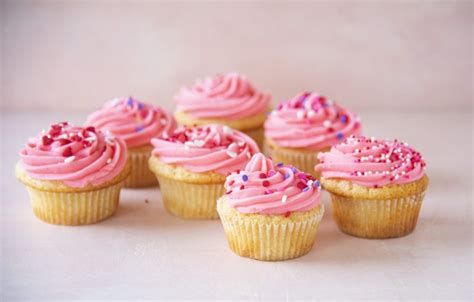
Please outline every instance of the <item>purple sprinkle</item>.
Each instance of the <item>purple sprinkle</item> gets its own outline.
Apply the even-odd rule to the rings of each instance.
[[[336,136],[338,140],[342,140],[344,138],[344,134],[342,132],[338,132],[336,135]]]
[[[277,167],[283,167],[284,164],[282,162],[278,162],[280,163],[277,163]]]
[[[286,179],[290,177],[290,175],[287,171],[284,175],[284,179]]]
[[[127,105],[129,106],[133,106],[134,101],[132,97],[129,97],[127,101]]]
[[[299,171],[294,167],[291,167],[292,172],[295,174]]]
[[[344,114],[340,116],[340,120],[342,123],[346,123],[348,119],[347,115]]]
[[[301,191],[305,192],[309,190],[311,188],[307,186],[308,187],[306,187]]]
[[[138,103],[138,109],[141,110],[144,108],[144,104],[142,103]]]
[[[319,188],[320,184],[320,181],[319,180],[315,180],[313,183],[313,187],[315,188]]]
[[[136,132],[140,132],[141,131],[145,129],[141,126],[137,126],[135,129]]]
[[[242,175],[243,182],[244,180],[245,182],[248,181],[248,176],[246,175]]]
[[[274,176],[276,173],[274,170],[270,170],[268,173],[268,177]]]

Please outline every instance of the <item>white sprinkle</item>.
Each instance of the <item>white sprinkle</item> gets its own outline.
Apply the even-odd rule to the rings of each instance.
[[[167,132],[163,132],[162,134],[162,138],[166,139],[170,137],[169,136]]]
[[[313,183],[313,181],[312,180],[308,180],[306,185],[309,187],[311,187]]]
[[[203,140],[195,140],[194,143],[195,146],[198,147],[203,147],[205,143]]]
[[[402,171],[401,174],[404,175],[407,173],[404,171]]]
[[[195,146],[194,142],[190,141],[186,141],[184,144],[185,146],[190,147],[194,147]]]
[[[313,117],[316,113],[314,110],[309,110],[307,114],[307,115],[309,118]]]
[[[243,141],[239,142],[236,144],[240,147],[243,147],[245,144],[245,142],[241,142]]]
[[[110,164],[112,161],[112,159],[110,158],[107,159],[107,164]]]
[[[237,153],[232,151],[228,151],[226,152],[229,157],[233,158],[237,157]]]
[[[370,138],[371,142],[375,142],[375,137],[372,137]]]
[[[83,140],[91,142],[96,140],[96,137],[94,136],[90,136],[86,138]]]
[[[396,180],[399,179],[399,175],[397,175],[399,174],[395,175],[394,179]]]
[[[165,118],[161,118],[160,120],[160,124],[164,126],[165,125],[167,124],[167,120]]]
[[[304,103],[304,107],[308,110],[310,110],[312,107],[312,103],[309,101],[305,101]]]
[[[236,143],[234,143],[236,142],[232,143],[228,146],[228,150],[234,150],[238,148]]]
[[[75,156],[69,156],[71,157],[67,157],[64,161],[65,163],[69,163],[75,160]]]
[[[305,116],[306,112],[303,110],[299,110],[296,115],[298,119],[303,119]]]
[[[230,135],[234,134],[233,133],[232,129],[229,127],[225,125],[224,124],[223,128],[222,128],[224,133]]]
[[[288,195],[283,195],[282,199],[281,200],[282,203],[285,203],[286,202],[288,197],[286,196]]]
[[[60,135],[59,134],[58,139],[67,139],[68,137],[69,136],[65,133]]]
[[[331,127],[331,122],[332,121],[326,120],[323,122],[323,126],[327,128]]]

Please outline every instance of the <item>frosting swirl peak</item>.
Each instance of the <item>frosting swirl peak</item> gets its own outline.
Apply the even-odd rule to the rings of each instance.
[[[280,103],[276,109],[272,111],[265,123],[265,136],[276,142],[279,146],[293,148],[310,148],[316,150],[327,148],[341,141],[347,136],[360,133],[360,122],[357,116],[341,106],[323,96],[316,93],[305,92],[297,95],[291,99]]]
[[[100,109],[87,117],[86,125],[90,125],[99,129],[108,130],[114,135],[123,139],[129,148],[138,147],[148,145],[151,139],[165,134],[169,135],[176,127],[176,122],[172,116],[160,107],[151,105],[141,102],[131,98],[117,98],[108,102]]]
[[[212,171],[225,175],[237,169],[242,169],[254,153],[260,150],[254,141],[246,135],[225,125],[207,125],[205,126],[185,127],[177,130],[170,136],[166,138],[158,138],[151,140],[154,147],[152,154],[159,157],[161,161],[167,164],[176,164],[182,166],[190,171],[198,173]]]
[[[30,177],[43,180],[58,180],[71,187],[84,187],[89,184],[99,185],[117,176],[123,169],[127,160],[127,149],[124,142],[120,139],[107,135],[93,127],[82,128],[74,126],[66,122],[51,125],[48,131],[29,139],[25,148],[20,151],[20,165]]]
[[[225,185],[227,193],[229,205],[235,208],[242,213],[281,214],[288,215],[292,212],[297,211],[306,211],[312,209],[320,203],[321,194],[319,181],[314,179],[311,175],[299,171],[294,167],[281,164],[274,165],[272,160],[266,157],[261,153],[257,153],[252,158],[243,171],[237,171],[228,176]]]
[[[236,73],[229,73],[225,74],[221,74],[198,81],[191,87],[183,87],[175,97],[178,111],[182,111],[199,118],[222,118],[234,120],[259,114],[265,113],[271,100],[271,95],[258,92],[246,78]]]
[[[332,147],[329,152],[321,153],[318,156],[320,162],[314,169],[321,172],[322,177],[327,178],[339,178],[349,180],[356,184],[368,187],[379,187],[390,184],[403,184],[415,181],[423,177],[426,164],[421,154],[406,144],[396,140],[383,140],[361,136],[356,137],[352,136],[341,143]]]

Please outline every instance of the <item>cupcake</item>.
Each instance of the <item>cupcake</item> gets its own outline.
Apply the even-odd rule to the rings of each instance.
[[[230,248],[238,255],[259,260],[274,261],[290,259],[302,256],[309,252],[314,244],[318,227],[324,213],[324,205],[320,202],[321,192],[319,182],[310,175],[300,171],[293,167],[280,164],[274,165],[271,159],[265,157],[261,152],[254,155],[243,171],[237,171],[228,176],[225,183],[226,194],[218,200],[218,210]]]
[[[246,78],[236,73],[218,74],[211,78],[207,78],[201,81],[197,81],[195,85],[191,87],[183,87],[175,97],[177,108],[175,114],[176,119],[179,124],[190,126],[194,125],[217,124],[223,124],[237,130],[245,133],[254,139],[260,147],[263,140],[263,126],[271,99],[269,94],[258,92]]]
[[[176,216],[191,219],[211,219],[218,218],[216,210],[216,200],[224,194],[224,184],[226,175],[233,171],[244,168],[246,164],[254,153],[259,151],[258,147],[254,141],[246,135],[223,125],[208,125],[206,126],[185,127],[174,132],[170,137],[153,139],[152,143],[154,147],[149,163],[151,171],[155,174],[159,181],[164,204],[167,211]]]
[[[159,107],[141,102],[131,98],[119,98],[109,101],[100,109],[87,117],[86,125],[90,125],[102,130],[109,131],[111,134],[124,140],[128,149],[128,160],[131,166],[131,171],[130,175],[125,182],[125,187],[130,188],[147,187],[157,185],[157,180],[153,173],[148,169],[148,160],[153,148],[150,142],[152,138],[164,136],[168,137],[171,132],[176,128],[176,122],[172,116],[164,110]]]
[[[347,138],[344,142],[332,147],[330,151],[319,155],[320,163],[314,168],[321,173],[321,181],[324,188],[330,193],[333,207],[333,214],[338,226],[343,232],[354,236],[366,238],[387,238],[404,236],[412,232],[415,228],[424,195],[428,185],[428,178],[424,172],[426,165],[420,153],[404,143],[394,140],[382,140],[360,136]]]
[[[118,206],[120,191],[130,171],[127,161],[127,149],[125,143],[120,139],[108,136],[93,127],[82,128],[73,126],[67,122],[62,122],[51,126],[48,131],[28,140],[25,148],[20,151],[20,160],[16,166],[16,176],[27,188],[34,213],[38,218],[48,223],[66,225],[81,225],[94,223],[105,219],[113,214]]]
[[[357,117],[346,109],[316,93],[302,93],[287,101],[281,102],[276,109],[271,112],[265,123],[265,135],[264,152],[276,162],[285,162],[318,178],[319,174],[314,171],[314,167],[318,162],[318,153],[328,151],[332,145],[336,144],[348,136],[360,133],[360,123]]]

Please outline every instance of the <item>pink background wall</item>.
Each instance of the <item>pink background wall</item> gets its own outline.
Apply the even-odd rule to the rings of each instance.
[[[470,108],[472,103],[472,3],[448,1],[359,2],[269,3],[193,3],[77,1],[12,1],[3,3],[1,8],[2,52],[1,105],[3,109],[48,108],[89,110],[115,96],[131,94],[141,99],[160,104],[169,109],[173,108],[172,96],[182,84],[191,84],[195,78],[224,71],[238,71],[247,75],[259,89],[272,92],[275,102],[303,90],[317,90],[352,108],[376,108],[453,110]]]

